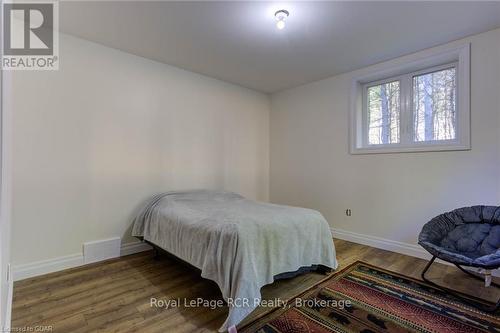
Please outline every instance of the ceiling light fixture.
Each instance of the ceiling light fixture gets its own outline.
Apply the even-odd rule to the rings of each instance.
[[[288,17],[289,16],[289,12],[286,10],[282,9],[275,12],[275,18],[277,22],[276,23],[276,27],[281,30],[282,29],[285,27],[285,21]]]

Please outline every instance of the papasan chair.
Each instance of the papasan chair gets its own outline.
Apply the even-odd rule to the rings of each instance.
[[[425,224],[420,234],[418,243],[433,256],[420,275],[424,281],[439,288],[446,290],[463,301],[490,313],[498,310],[500,306],[500,298],[494,306],[483,305],[477,302],[473,302],[450,289],[441,287],[424,276],[436,258],[455,264],[461,270],[477,279],[484,279],[486,287],[494,286],[499,288],[500,285],[491,281],[491,270],[500,268],[500,207],[494,206],[475,206],[460,208],[438,216]],[[478,268],[481,276],[465,269],[461,266]]]

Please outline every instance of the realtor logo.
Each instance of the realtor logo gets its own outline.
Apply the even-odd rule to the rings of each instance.
[[[30,3],[17,1],[3,4],[3,46],[2,69],[27,70],[58,70],[58,2],[36,2]]]

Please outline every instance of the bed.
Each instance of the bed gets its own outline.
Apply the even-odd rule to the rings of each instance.
[[[328,223],[319,212],[309,209],[264,203],[247,199],[233,192],[202,190],[161,193],[154,196],[144,205],[135,218],[132,232],[133,236],[140,237],[196,267],[201,270],[201,276],[216,282],[220,289],[225,300],[241,306],[229,306],[228,317],[220,329],[222,332],[239,323],[258,306],[258,302],[261,298],[260,289],[265,285],[272,283],[276,276],[313,266],[337,269],[337,264],[334,246]],[[243,299],[249,300],[248,305],[241,305]]]

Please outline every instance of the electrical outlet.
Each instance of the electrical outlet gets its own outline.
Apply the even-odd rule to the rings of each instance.
[[[347,215],[345,216],[351,217],[352,214],[351,209],[346,209],[345,214]]]

